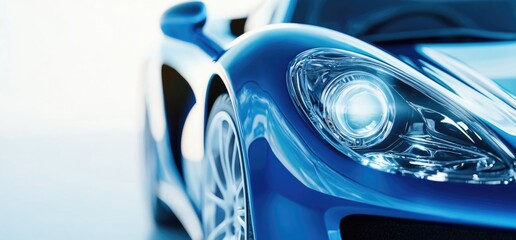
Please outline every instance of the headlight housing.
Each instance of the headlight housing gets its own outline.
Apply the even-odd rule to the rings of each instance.
[[[290,95],[300,111],[307,116],[314,128],[334,147],[354,160],[364,165],[387,172],[417,177],[437,181],[445,181],[496,184],[513,182],[514,156],[498,137],[467,111],[461,108],[415,78],[385,63],[358,53],[338,49],[318,48],[305,51],[299,55],[291,62],[287,78]]]

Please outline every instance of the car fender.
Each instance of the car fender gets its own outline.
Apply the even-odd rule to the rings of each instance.
[[[488,223],[478,220],[478,214],[490,213],[479,213],[478,207],[488,201],[493,203],[516,198],[515,194],[509,193],[515,188],[511,186],[501,186],[496,188],[477,185],[445,184],[385,173],[358,164],[329,145],[313,128],[304,116],[298,112],[287,90],[287,73],[290,62],[299,54],[308,49],[321,47],[342,49],[357,52],[387,63],[425,81],[430,81],[426,76],[384,51],[357,39],[334,31],[318,27],[295,24],[279,24],[254,32],[248,33],[236,40],[217,62],[217,72],[225,83],[235,108],[237,125],[241,134],[241,141],[249,181],[252,215],[255,227],[258,232],[271,234],[257,237],[273,238],[282,237],[282,233],[294,234],[297,226],[304,224],[327,224],[317,229],[333,229],[338,232],[337,219],[328,219],[334,217],[310,209],[316,208],[323,209],[325,204],[343,200],[375,206],[384,209],[401,207],[412,214],[419,214],[430,220],[434,220],[472,224],[489,224],[506,223],[506,227],[514,227],[510,220],[512,216],[510,212],[500,211],[496,219],[490,219]],[[281,212],[288,214],[295,212],[308,214],[312,217],[291,217],[288,221],[282,222],[282,231],[276,231],[269,221],[271,216],[282,216]],[[464,201],[462,207],[455,210],[454,216],[460,216],[460,220],[442,218],[451,214],[442,214],[441,209],[452,209],[456,201]],[[303,187],[311,188],[318,193],[304,199],[295,194]],[[486,193],[486,197],[475,199],[462,199],[456,194],[473,195],[479,191]],[[322,232],[294,236],[301,239],[311,236],[321,236]],[[318,206],[313,206],[313,197],[321,198]],[[443,197],[439,199],[425,197],[433,194]],[[312,219],[307,223],[299,219]],[[405,189],[414,189],[410,194]],[[331,238],[332,232],[326,232]],[[291,211],[283,212],[291,207]]]

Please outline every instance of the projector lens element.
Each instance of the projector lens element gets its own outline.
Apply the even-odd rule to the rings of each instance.
[[[387,86],[378,77],[366,72],[354,71],[345,74],[329,85],[323,96],[322,100],[326,102],[328,117],[328,121],[332,122],[336,129],[343,134],[340,136],[351,146],[358,148],[368,147],[376,144],[380,142],[388,136],[392,127],[394,119],[395,106],[392,94]]]

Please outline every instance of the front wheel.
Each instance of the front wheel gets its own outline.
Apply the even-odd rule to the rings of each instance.
[[[253,233],[249,215],[247,187],[242,154],[242,148],[239,141],[240,137],[235,125],[235,113],[233,109],[228,95],[224,94],[217,98],[210,113],[206,131],[205,144],[205,163],[204,174],[204,194],[202,208],[202,217],[204,228],[204,235],[207,240],[220,239],[253,239]]]

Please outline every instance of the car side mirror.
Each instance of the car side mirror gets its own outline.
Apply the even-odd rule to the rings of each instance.
[[[191,43],[197,45],[213,58],[219,57],[224,50],[219,45],[209,38],[203,33],[203,28],[206,22],[207,17],[205,4],[201,2],[195,1],[193,2],[188,2],[176,5],[167,10],[162,16],[161,21],[161,30],[166,36]]]

